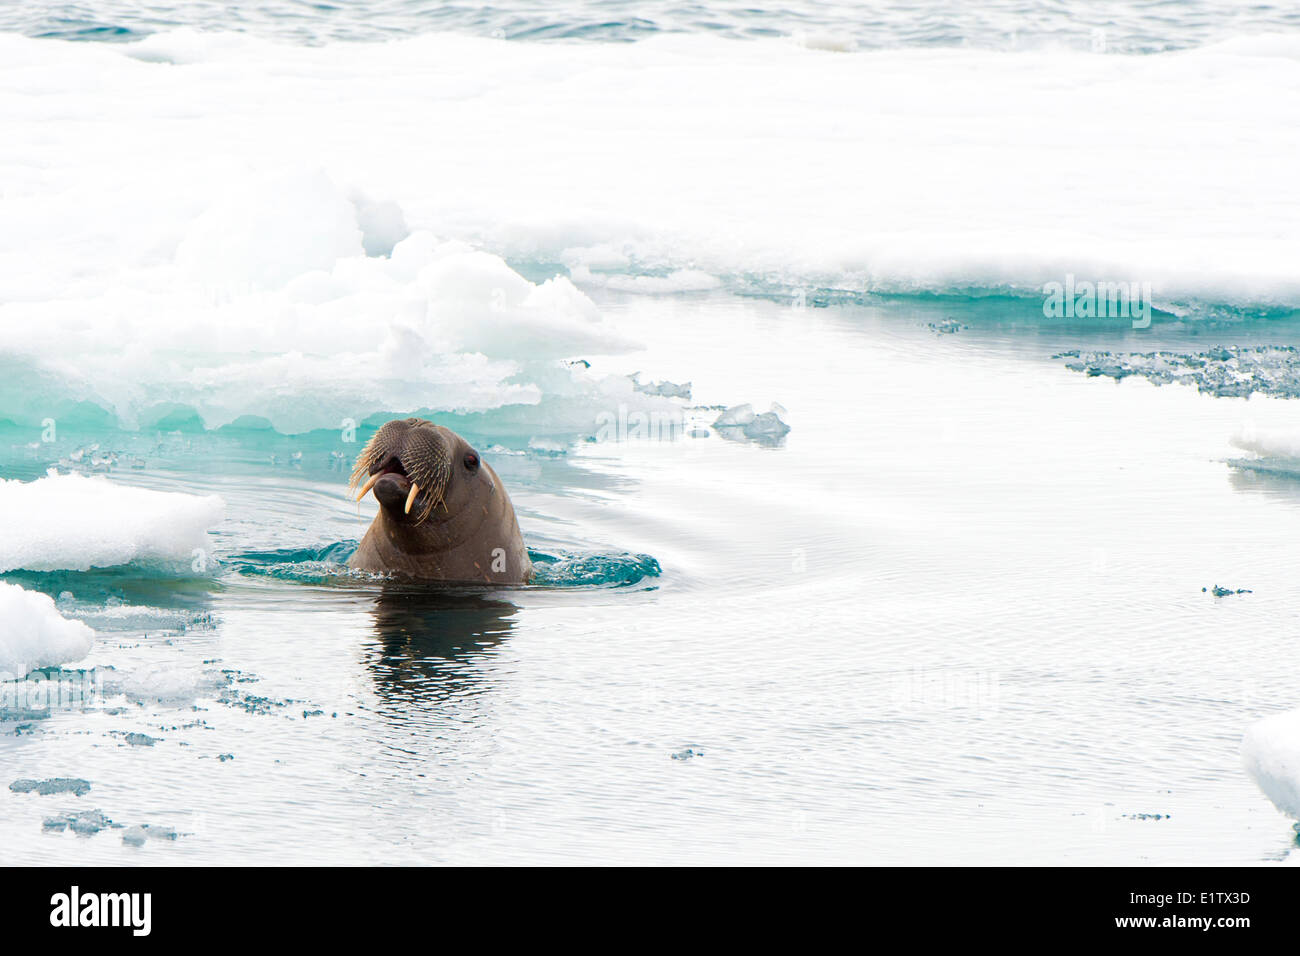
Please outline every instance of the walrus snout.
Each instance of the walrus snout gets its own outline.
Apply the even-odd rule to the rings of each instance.
[[[437,425],[422,419],[410,418],[388,422],[382,426],[359,456],[353,474],[353,488],[363,476],[368,476],[357,496],[358,501],[372,490],[381,505],[395,515],[410,516],[417,523],[423,522],[443,498],[450,475],[450,456],[446,440]]]
[[[393,472],[380,474],[372,489],[375,497],[381,506],[396,511],[406,513],[405,508],[406,500],[410,497],[411,483],[405,475]]]

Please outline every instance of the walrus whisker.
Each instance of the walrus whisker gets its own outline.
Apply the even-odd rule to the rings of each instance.
[[[405,503],[405,513],[409,514],[416,498],[419,492],[419,486],[414,482],[412,482],[410,492]]]

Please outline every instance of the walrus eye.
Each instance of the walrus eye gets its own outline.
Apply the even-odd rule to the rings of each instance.
[[[475,451],[467,451],[463,459],[463,463],[466,469],[472,472],[478,469],[480,462],[479,457]]]

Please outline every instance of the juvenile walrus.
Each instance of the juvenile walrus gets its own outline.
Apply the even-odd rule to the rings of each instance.
[[[381,508],[348,564],[352,567],[376,573],[394,572],[420,579],[450,583],[518,585],[528,583],[532,570],[509,495],[491,466],[460,436],[449,429],[419,418],[410,418],[386,422],[358,455],[349,486],[352,490],[364,481],[356,500],[372,491]]]

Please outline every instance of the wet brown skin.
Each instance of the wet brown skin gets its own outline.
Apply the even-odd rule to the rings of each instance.
[[[493,469],[456,432],[423,419],[411,418],[386,422],[358,456],[351,486],[373,494],[381,507],[348,566],[376,573],[390,573],[419,580],[452,584],[521,585],[529,582],[532,570],[509,495]]]

